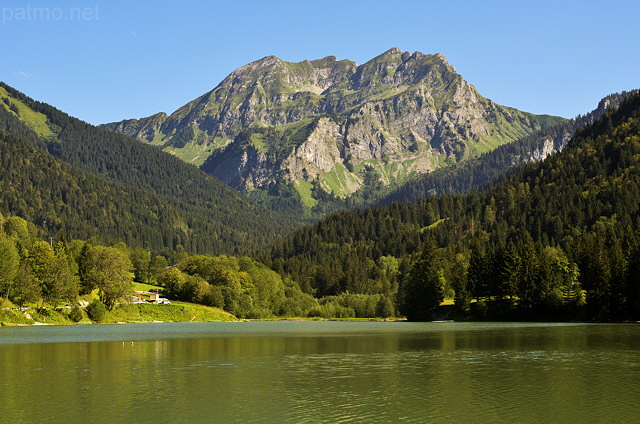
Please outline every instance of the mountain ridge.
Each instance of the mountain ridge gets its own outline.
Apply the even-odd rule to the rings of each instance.
[[[537,162],[543,160],[551,154],[561,151],[567,144],[576,131],[592,123],[610,110],[616,108],[627,98],[635,94],[638,90],[611,94],[601,99],[595,109],[583,115],[579,115],[556,126],[544,129],[505,145],[499,147],[476,158],[421,176],[397,189],[378,201],[383,204],[387,204],[393,201],[406,201],[417,202],[420,198],[443,194],[462,193],[475,189],[484,189],[511,174],[528,162]]]
[[[157,145],[221,179],[240,191],[252,192],[259,190],[269,196],[273,195],[276,186],[287,184],[294,197],[309,208],[326,194],[345,199],[361,189],[369,190],[371,184],[396,185],[416,175],[467,159],[545,127],[562,122],[563,118],[530,114],[496,104],[480,95],[475,88],[460,76],[442,54],[411,53],[392,48],[361,65],[330,56],[312,61],[286,62],[274,56],[268,56],[236,69],[213,89],[170,114],[155,114],[150,117],[107,124],[101,127],[127,134],[147,143]]]

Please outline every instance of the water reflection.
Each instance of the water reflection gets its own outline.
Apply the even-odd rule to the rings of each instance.
[[[559,325],[416,324],[402,323],[250,323],[245,326],[205,325],[110,326],[111,331],[70,327],[67,332],[57,329],[54,339],[67,342],[33,343],[35,332],[26,332],[28,343],[18,343],[20,331],[0,329],[0,402],[3,419],[9,422],[394,422],[630,422],[637,418],[635,407],[640,388],[640,326]],[[98,330],[107,341],[96,341]]]

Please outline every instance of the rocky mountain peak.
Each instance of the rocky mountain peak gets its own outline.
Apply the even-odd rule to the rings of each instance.
[[[168,148],[240,190],[263,190],[290,182],[303,192],[309,204],[313,204],[311,190],[323,190],[339,197],[348,197],[374,180],[386,185],[398,184],[410,177],[473,156],[530,133],[557,120],[539,117],[499,106],[484,98],[458,74],[443,55],[404,52],[394,47],[361,65],[331,56],[309,61],[287,62],[273,56],[267,56],[236,69],[213,90],[179,109],[159,125],[163,118],[108,124],[110,128]],[[502,122],[509,123],[508,129],[503,129]]]
[[[272,55],[270,55],[249,63],[237,69],[234,73],[241,73],[246,70],[250,69],[269,68],[281,65],[283,64],[283,61],[277,57]]]
[[[399,55],[403,54],[403,51],[400,49],[396,47],[393,47],[391,48],[380,55],[379,57],[394,55]]]
[[[447,59],[444,54],[440,53],[435,53],[433,56],[439,59],[441,62],[449,67],[451,67],[454,71],[455,73],[455,68],[451,65]]]

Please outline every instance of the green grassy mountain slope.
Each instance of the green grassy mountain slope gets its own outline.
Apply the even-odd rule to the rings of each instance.
[[[311,212],[327,195],[341,199],[371,191],[377,186],[396,187],[418,175],[470,158],[564,120],[556,117],[534,115],[498,105],[483,97],[459,75],[441,54],[427,55],[391,49],[362,65],[330,57],[314,61],[290,63],[271,56],[243,66],[232,73],[213,90],[179,109],[169,116],[158,114],[148,118],[105,124],[105,128],[125,133],[146,142],[159,145],[242,191],[260,191],[253,197],[273,200],[272,205],[281,202],[283,190],[304,209]]]
[[[130,245],[158,249],[164,248],[175,249],[179,246],[192,252],[229,253],[239,249],[244,251],[271,243],[293,225],[252,203],[239,193],[194,167],[153,147],[144,145],[122,135],[94,127],[69,116],[50,106],[33,100],[2,83],[0,89],[0,124],[5,141],[2,213],[15,214],[43,226],[52,234],[62,229],[71,237],[88,238],[95,235],[124,239]]]

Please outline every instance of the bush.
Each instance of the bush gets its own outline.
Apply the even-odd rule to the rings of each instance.
[[[106,306],[99,300],[95,299],[87,306],[86,311],[87,314],[92,321],[99,322],[103,321],[106,315]]]
[[[312,318],[320,318],[324,317],[325,313],[325,308],[322,306],[318,305],[311,308],[309,310],[307,314],[307,317]]]
[[[77,322],[81,321],[84,317],[84,314],[81,308],[77,306],[74,306],[71,310],[69,314],[69,317],[72,321]]]
[[[254,308],[248,313],[246,317],[250,319],[264,319],[269,318],[273,316],[268,309],[264,308]]]
[[[376,316],[382,318],[389,318],[395,316],[395,309],[393,303],[390,298],[386,296],[381,296],[376,306]]]
[[[470,307],[471,307],[471,311],[474,316],[479,319],[483,319],[487,317],[488,313],[488,305],[483,301],[480,300],[475,303],[472,303]]]
[[[208,292],[203,297],[203,303],[208,306],[216,307],[222,309],[223,309],[225,305],[225,301],[223,287],[219,286],[214,286],[210,285]]]

